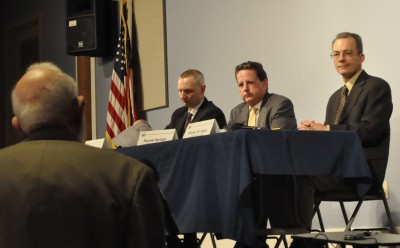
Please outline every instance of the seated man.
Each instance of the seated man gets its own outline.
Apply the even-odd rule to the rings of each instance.
[[[183,72],[180,76],[177,84],[178,94],[184,106],[177,109],[172,114],[170,122],[164,129],[176,129],[177,134],[180,139],[182,138],[189,123],[215,119],[221,129],[226,125],[226,120],[222,110],[206,98],[204,93],[206,88],[204,77],[200,71],[194,69],[190,69]],[[176,233],[172,234],[167,237],[167,243],[168,247],[179,247],[183,245],[183,247],[197,247],[197,240],[196,233],[185,234],[183,244],[176,238]],[[145,120],[140,120],[135,123],[134,127],[130,128],[130,133],[133,133],[141,131],[146,131],[151,129]],[[123,137],[124,140],[139,136],[136,134],[135,134],[130,137]],[[167,225],[172,225],[172,223],[167,223]],[[121,132],[117,137],[121,136]]]
[[[260,63],[249,61],[236,66],[235,73],[238,88],[243,102],[232,109],[229,122],[225,129],[232,130],[244,126],[273,130],[275,129],[290,130],[296,129],[296,122],[293,104],[288,98],[280,95],[268,92],[268,80],[267,75]],[[313,193],[312,188],[308,183],[308,178],[304,177],[298,177],[286,176],[257,176],[257,180],[258,186],[255,187],[254,191],[260,198],[262,206],[260,210],[261,214],[258,221],[260,222],[259,228],[266,228],[268,218],[272,227],[280,227],[303,228],[308,231],[311,227],[313,202],[310,197]],[[257,247],[266,247],[265,237],[258,240]],[[238,241],[235,247],[244,247]],[[297,187],[298,194],[294,196],[294,192]],[[255,206],[260,205],[260,202],[255,202]],[[280,198],[280,202],[275,200]],[[298,203],[297,199],[302,199]]]
[[[32,247],[141,247],[165,247],[165,234],[163,208],[155,176],[150,168],[136,160],[115,152],[87,146],[81,143],[84,100],[82,96],[77,96],[77,85],[73,79],[51,63],[39,63],[31,66],[17,83],[12,93],[12,105],[15,116],[12,120],[12,124],[26,139],[18,144],[0,150],[0,199],[1,203],[0,220],[0,247],[13,247],[17,248]]]
[[[175,110],[171,117],[171,121],[166,127],[166,129],[175,128],[179,139],[183,137],[187,124],[191,122],[206,121],[204,120],[216,119],[219,127],[222,128],[226,125],[226,119],[221,109],[220,109],[205,97],[205,91],[206,87],[203,74],[197,70],[192,69],[184,72],[179,77],[177,86],[179,98],[180,98],[184,106]]]
[[[220,129],[226,126],[226,119],[221,109],[217,107],[214,103],[206,98],[204,93],[206,88],[204,77],[200,71],[194,69],[190,69],[182,73],[179,77],[177,87],[179,96],[184,106],[175,110],[172,115],[170,122],[164,129],[176,129],[177,134],[180,139],[182,138],[189,123],[215,119]],[[133,125],[122,132],[113,139],[116,145],[124,147],[136,145],[140,131],[148,131],[152,130],[149,124],[144,120],[138,120]]]
[[[337,34],[332,43],[332,55],[333,62],[337,71],[342,77],[343,85],[336,91],[331,96],[327,105],[325,121],[323,124],[310,120],[304,120],[298,127],[299,130],[353,130],[357,132],[363,146],[374,181],[373,190],[380,189],[384,179],[388,160],[390,136],[390,119],[393,108],[390,85],[387,82],[380,78],[368,75],[362,68],[362,64],[365,58],[363,51],[363,45],[361,37],[357,34],[353,33],[344,32]],[[315,178],[315,190],[322,192],[337,191],[350,191],[354,190],[352,183],[343,179],[321,178]]]
[[[210,101],[208,101],[204,94],[206,87],[203,74],[199,70],[190,69],[192,70],[187,70],[180,75],[177,86],[179,98],[180,98],[184,106],[175,110],[171,117],[171,121],[166,127],[166,129],[175,128],[177,132],[178,137],[182,138],[189,123],[213,119],[216,119],[219,127],[222,128],[226,125],[226,120],[222,111]],[[185,234],[184,239],[184,247],[197,247],[196,234]]]

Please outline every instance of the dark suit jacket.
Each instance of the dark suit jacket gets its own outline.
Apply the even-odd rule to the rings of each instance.
[[[192,122],[196,122],[214,119],[217,121],[219,128],[223,128],[226,124],[226,120],[222,110],[212,103],[212,101],[208,101],[205,97],[203,102],[199,108],[195,116],[193,117]],[[175,128],[177,132],[178,138],[182,138],[184,133],[183,131],[188,111],[188,108],[184,106],[175,110],[171,117],[171,121],[166,127],[165,129],[170,129]]]
[[[0,247],[19,248],[39,247],[43,248],[62,247],[88,248],[93,247],[102,247],[106,248],[115,247],[165,247],[164,219],[162,205],[154,173],[151,169],[138,161],[111,150],[107,150],[90,147],[80,143],[57,131],[45,129],[35,140],[26,141],[0,150]]]
[[[267,129],[278,128],[286,130],[297,129],[296,119],[292,102],[287,98],[283,96],[266,92],[262,101],[261,108],[259,114],[257,127]],[[230,119],[228,124],[224,129],[231,130],[233,124],[239,123],[247,126],[248,119],[249,115],[249,106],[244,102],[231,109]]]
[[[340,121],[338,125],[333,125],[336,114],[340,98],[341,89],[337,90],[330,98],[327,106],[325,124],[329,124],[331,130],[355,130],[358,134],[365,150],[365,153],[373,174],[380,185],[384,179],[387,164],[389,151],[390,133],[390,127],[389,120],[393,109],[390,85],[382,79],[368,75],[364,70],[358,78],[347,98]]]

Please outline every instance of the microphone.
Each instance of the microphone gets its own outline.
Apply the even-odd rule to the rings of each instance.
[[[271,128],[261,127],[257,127],[247,126],[242,123],[235,123],[230,126],[230,130],[235,130],[244,129],[261,130],[281,130],[281,128],[273,128],[269,129]]]
[[[262,129],[260,128],[254,127],[245,125],[242,123],[235,123],[231,125],[231,130],[247,129],[255,130],[258,129]]]
[[[236,130],[241,129],[245,126],[244,125],[243,123],[235,123],[231,125],[231,130]]]

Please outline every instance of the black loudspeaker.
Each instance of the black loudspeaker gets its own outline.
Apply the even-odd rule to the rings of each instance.
[[[111,25],[113,16],[112,13],[112,9],[109,4],[110,0],[66,0],[66,11],[67,45],[67,51],[68,55],[83,56],[102,57],[110,54],[111,38]]]

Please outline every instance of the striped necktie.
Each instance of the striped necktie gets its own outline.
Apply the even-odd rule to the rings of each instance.
[[[337,125],[338,124],[340,119],[345,105],[348,92],[348,88],[344,85],[341,92],[341,96],[337,111],[334,123],[335,124]]]
[[[186,129],[189,124],[191,123],[193,114],[189,112],[188,112],[184,126],[183,132],[185,132]]]

